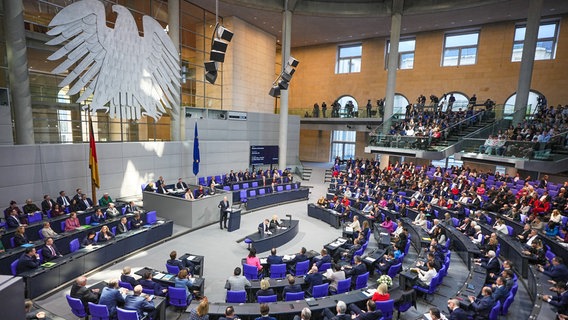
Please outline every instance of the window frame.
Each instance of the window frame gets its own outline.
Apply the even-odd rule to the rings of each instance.
[[[540,42],[545,42],[552,41],[553,44],[551,52],[551,57],[547,59],[537,59],[535,54],[535,61],[541,61],[554,60],[556,59],[556,55],[560,25],[560,19],[553,19],[551,20],[541,20],[539,24],[539,30],[544,25],[555,25],[555,31],[553,37],[541,38],[538,37],[538,31],[537,34],[537,44]],[[513,40],[511,52],[511,62],[518,62],[522,61],[522,51],[524,46],[525,36],[522,40],[515,40],[515,36],[519,28],[525,28],[525,35],[526,37],[526,29],[527,21],[515,24],[515,28],[513,34]],[[520,59],[514,61],[515,45],[521,45],[521,50]]]
[[[336,63],[335,74],[341,74],[360,73],[362,68],[362,64],[363,46],[362,41],[357,43],[343,44],[337,46],[336,59]],[[341,50],[345,48],[353,48],[356,47],[360,47],[361,53],[359,56],[353,56],[341,57]],[[342,68],[341,67],[341,61],[349,61],[349,67],[347,72],[341,72]],[[359,61],[359,70],[354,72],[352,69],[353,65],[352,61],[358,59]]]
[[[404,37],[399,39],[399,50],[400,48],[400,42],[409,41],[413,40],[414,42],[414,50],[410,51],[399,51],[398,54],[397,70],[413,70],[414,68],[415,55],[416,47],[416,37],[414,36],[406,36]],[[407,54],[412,53],[413,57],[413,59],[412,68],[402,68],[400,67],[402,63],[401,59],[403,54]],[[390,38],[386,40],[385,49],[385,60],[384,58],[385,64],[385,70],[389,69],[388,68],[388,65],[390,49]]]
[[[451,31],[445,32],[444,37],[442,51],[441,67],[450,67],[469,66],[477,64],[478,51],[481,33],[481,29],[466,29],[468,30]],[[475,45],[468,45],[448,47],[446,46],[448,37],[466,35],[470,34],[477,34],[477,40]],[[463,50],[472,49],[473,47],[476,51],[474,61],[470,64],[461,64]],[[446,51],[451,49],[458,50],[457,61],[456,65],[445,65],[446,55]]]

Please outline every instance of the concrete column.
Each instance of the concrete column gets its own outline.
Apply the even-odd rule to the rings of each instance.
[[[34,139],[31,98],[28,69],[27,50],[23,14],[23,5],[22,0],[3,0],[4,12],[4,23],[7,54],[7,60],[9,76],[9,87],[10,91],[16,130],[15,144],[34,144]]]
[[[169,0],[168,3],[168,21],[169,35],[174,45],[178,51],[179,54],[180,50],[179,31],[180,33],[179,16],[179,0]],[[172,141],[179,141],[181,138],[182,130],[179,128],[183,128],[181,125],[181,119],[185,117],[185,115],[182,115],[180,111],[181,100],[181,85],[178,89],[177,95],[180,103],[172,105],[172,109],[170,113],[171,120],[170,127],[170,137]],[[181,57],[181,54],[178,55]]]
[[[525,37],[523,47],[522,58],[520,67],[520,71],[516,96],[515,109],[516,113],[513,119],[513,124],[515,125],[520,122],[522,122],[526,113],[529,93],[530,89],[537,41],[543,0],[531,0],[529,3],[528,14]]]
[[[290,86],[289,89],[281,91],[280,100],[280,111],[279,134],[279,169],[284,170],[287,164],[287,141],[288,119],[288,101]],[[282,58],[282,69],[283,71],[290,56],[291,40],[291,35],[292,13],[288,7],[288,0],[285,0],[285,9],[283,13],[282,40],[282,50],[281,54]]]
[[[387,82],[385,98],[385,108],[384,117],[385,121],[383,125],[383,134],[387,134],[390,128],[391,118],[393,114],[395,90],[396,88],[396,79],[398,64],[399,47],[403,8],[404,0],[393,0],[392,7],[390,42],[390,49],[388,58],[387,73]]]

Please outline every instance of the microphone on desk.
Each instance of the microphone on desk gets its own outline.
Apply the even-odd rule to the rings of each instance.
[[[292,215],[288,214],[284,215],[289,218],[290,223],[290,227],[291,225]]]

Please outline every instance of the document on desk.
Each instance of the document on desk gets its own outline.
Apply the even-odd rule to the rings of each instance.
[[[284,255],[283,258],[284,261],[289,261],[295,258],[295,255]]]
[[[348,226],[346,228],[345,226],[345,231],[348,232],[353,232],[353,228]]]
[[[364,260],[370,263],[373,263],[377,260],[369,256],[368,255],[365,259],[364,257]]]
[[[162,279],[165,275],[165,274],[159,272],[153,276],[153,278],[158,279]]]
[[[44,263],[40,266],[47,268],[53,267],[53,266],[57,264],[54,262],[46,262]]]
[[[261,258],[260,261],[261,264],[267,264],[267,258]]]
[[[194,261],[198,258],[196,256],[192,255],[190,255],[187,259],[191,261]]]
[[[368,289],[361,292],[363,293],[363,294],[369,298],[372,297],[377,290],[375,289]]]

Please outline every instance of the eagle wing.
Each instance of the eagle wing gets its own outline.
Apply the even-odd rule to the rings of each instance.
[[[143,16],[144,39],[143,41],[146,49],[144,59],[145,69],[151,78],[154,90],[159,88],[161,92],[154,92],[153,94],[159,96],[160,100],[156,102],[156,110],[160,113],[166,112],[166,108],[175,112],[176,109],[171,106],[179,104],[180,72],[179,55],[177,50],[161,25],[149,16]]]
[[[112,31],[106,25],[106,14],[104,5],[99,0],[84,0],[69,5],[57,14],[49,24],[52,29],[47,32],[49,36],[57,36],[46,44],[55,45],[65,44],[48,58],[48,60],[57,60],[67,55],[67,59],[57,66],[52,72],[59,74],[69,70],[68,74],[58,86],[63,87],[75,81],[67,94],[76,95],[82,88],[86,88],[77,101],[81,102],[88,98],[94,91],[99,73],[106,55],[105,40]]]

